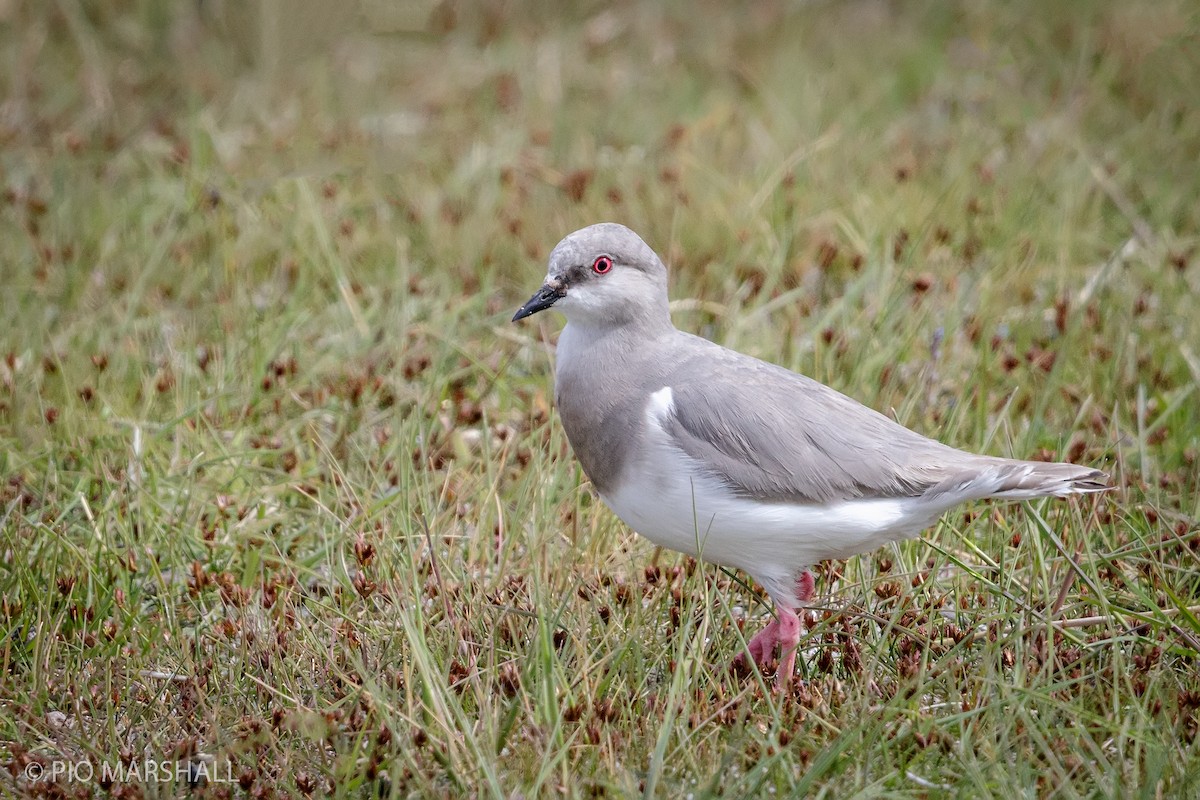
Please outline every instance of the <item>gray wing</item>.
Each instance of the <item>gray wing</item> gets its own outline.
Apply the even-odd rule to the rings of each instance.
[[[860,497],[917,496],[963,469],[990,459],[960,451],[920,435],[816,381],[774,365],[714,346],[700,358],[682,363],[667,371],[666,384],[672,390],[673,412],[662,420],[664,428],[682,450],[740,495],[768,501],[819,502]]]

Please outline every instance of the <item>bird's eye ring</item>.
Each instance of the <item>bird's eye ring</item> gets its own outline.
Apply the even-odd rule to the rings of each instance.
[[[602,255],[596,258],[592,266],[594,273],[601,275],[610,272],[613,266],[613,262],[610,257]]]

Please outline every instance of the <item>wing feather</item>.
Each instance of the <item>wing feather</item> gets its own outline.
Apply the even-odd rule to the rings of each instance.
[[[677,446],[741,496],[769,501],[815,503],[862,497],[918,496],[954,473],[986,459],[947,446],[916,433],[832,389],[797,373],[721,348],[706,348],[704,366],[689,361],[678,365],[667,374],[672,402],[658,420]]]

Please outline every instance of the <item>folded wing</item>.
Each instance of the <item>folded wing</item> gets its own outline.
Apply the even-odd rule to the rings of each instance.
[[[862,497],[918,496],[944,482],[1003,461],[960,451],[915,433],[846,396],[804,376],[713,345],[704,355],[706,365],[681,363],[667,373],[672,402],[658,420],[677,446],[741,496],[767,501],[817,503]],[[718,370],[722,381],[706,381],[702,376]]]

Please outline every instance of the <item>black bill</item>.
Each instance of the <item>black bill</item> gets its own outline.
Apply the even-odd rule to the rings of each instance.
[[[516,313],[511,321],[515,322],[551,307],[555,302],[565,296],[566,292],[548,285],[543,285]]]

